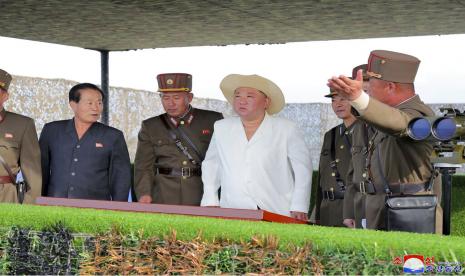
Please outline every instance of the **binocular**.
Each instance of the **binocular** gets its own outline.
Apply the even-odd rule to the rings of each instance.
[[[413,140],[427,140],[446,141],[456,139],[461,139],[462,136],[465,136],[465,114],[458,111],[458,110],[450,108],[440,108],[441,112],[447,113],[441,117],[420,117],[412,119],[408,124],[407,133]]]

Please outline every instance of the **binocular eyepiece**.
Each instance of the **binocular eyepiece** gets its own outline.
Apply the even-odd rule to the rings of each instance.
[[[442,141],[446,141],[454,139],[465,136],[465,116],[459,115],[455,117],[455,113],[454,116],[447,115],[442,117],[421,117],[415,118],[410,121],[408,126],[407,133],[412,139],[417,140],[423,140],[428,139]]]

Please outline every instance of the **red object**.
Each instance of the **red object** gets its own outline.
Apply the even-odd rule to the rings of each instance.
[[[191,206],[156,204],[146,204],[133,202],[131,203],[127,202],[109,201],[60,198],[48,197],[39,197],[35,200],[37,205],[88,208],[107,210],[136,212],[155,213],[174,214],[181,215],[198,216],[231,219],[274,222],[283,223],[306,224],[306,222],[289,217],[262,210],[237,209]]]
[[[402,258],[397,256],[398,257],[394,257],[393,260],[393,264],[396,265],[402,265],[403,263],[403,262]]]
[[[434,256],[432,257],[426,257],[425,260],[425,265],[432,265],[436,264],[434,262]]]

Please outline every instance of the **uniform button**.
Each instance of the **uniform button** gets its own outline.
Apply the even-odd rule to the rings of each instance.
[[[80,148],[80,145],[77,145],[76,148]]]
[[[180,121],[180,124],[183,125],[184,125],[185,122],[184,121]]]
[[[363,173],[362,176],[365,177],[366,177],[366,173]]]
[[[187,165],[187,161],[183,161],[182,163],[183,165]]]
[[[335,162],[337,163],[341,160],[338,159],[336,159]]]
[[[70,187],[69,191],[70,189],[70,191],[74,191],[74,187]]]
[[[344,147],[344,145],[342,145],[341,144],[340,149],[343,149]]]
[[[75,176],[75,172],[72,172],[71,175],[74,176]]]
[[[78,158],[74,158],[74,162],[77,162],[78,160]]]

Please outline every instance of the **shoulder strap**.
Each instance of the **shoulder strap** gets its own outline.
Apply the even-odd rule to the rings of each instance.
[[[391,192],[387,179],[385,177],[381,163],[380,157],[379,144],[376,148],[377,154],[377,161],[379,168],[381,179],[383,183],[384,187],[384,190],[386,194],[390,194]]]
[[[384,174],[381,164],[379,148],[379,146],[376,148],[377,152],[377,161],[379,168],[381,179],[383,183],[385,192],[386,194],[390,194],[391,192],[390,187],[389,189],[389,184]],[[437,176],[439,173],[438,171],[433,168],[432,172],[431,173],[431,177],[426,187],[425,188],[426,191],[431,191],[433,186],[434,181]]]
[[[343,192],[345,189],[345,184],[343,180],[341,179],[339,171],[338,171],[335,151],[336,145],[336,129],[339,127],[335,127],[331,129],[331,144],[330,153],[331,157],[330,166],[332,170],[332,175],[335,177],[336,183]]]
[[[174,141],[176,145],[181,152],[183,154],[188,158],[191,163],[195,165],[200,166],[200,164],[203,160],[203,157],[199,160],[197,160],[187,151],[187,147],[184,146],[182,142],[178,137],[179,131],[176,129],[168,122],[167,115],[163,115],[162,114],[161,119],[165,127],[169,133],[171,135],[169,135]],[[194,151],[197,153],[195,149]],[[197,156],[200,157],[202,156]]]
[[[12,183],[15,185],[17,184],[15,178],[15,177],[10,168],[6,162],[0,154],[0,164],[1,162],[3,166],[9,175],[11,182]]]
[[[182,129],[183,128],[177,128],[176,130],[180,133],[183,139],[188,142],[192,149],[195,153],[200,159],[202,162],[205,158],[206,157],[202,154],[201,153],[189,137]]]
[[[336,132],[336,128],[338,127],[335,127],[331,129],[331,143],[330,152],[331,160],[334,161],[335,159],[335,150],[336,138],[335,140]]]

